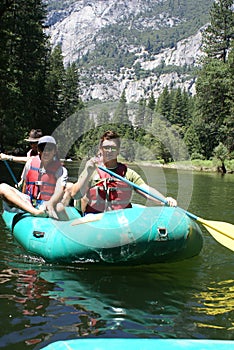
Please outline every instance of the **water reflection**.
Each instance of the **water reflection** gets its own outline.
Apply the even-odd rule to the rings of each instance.
[[[1,341],[2,346],[7,349],[7,345],[12,348],[12,344],[22,342],[25,344],[35,344],[41,342],[42,338],[38,337],[34,338],[31,331],[35,326],[35,324],[39,325],[43,319],[45,310],[48,305],[48,299],[43,297],[43,291],[49,288],[48,283],[41,279],[36,271],[32,269],[28,269],[8,268],[1,271],[0,275],[1,291],[0,296],[1,300],[7,300],[2,304],[1,313],[1,317],[2,325],[0,329]],[[9,332],[14,326],[15,332],[9,334]],[[35,322],[31,322],[33,318]]]
[[[212,339],[220,339],[220,335],[222,333],[223,339],[230,340],[234,340],[234,322],[233,299],[233,280],[228,281],[224,281],[220,283],[212,283],[210,288],[209,286],[206,291],[201,291],[196,297],[198,304],[193,309],[195,322],[202,332],[209,333]]]
[[[233,253],[219,244],[204,230],[204,245],[200,255],[192,259],[173,264],[160,264],[128,269],[98,269],[86,268],[75,265],[68,266],[50,265],[26,255],[12,237],[11,233],[1,223],[0,248],[0,298],[1,302],[0,317],[0,346],[7,350],[22,350],[26,348],[40,349],[47,344],[57,340],[84,337],[118,337],[224,339],[234,339],[234,291],[233,272],[234,266]],[[190,211],[200,216],[208,219],[233,222],[233,198],[234,192],[233,175],[222,177],[205,174],[194,174],[194,191]],[[156,176],[154,185],[157,187]]]
[[[232,339],[233,333],[233,280],[225,281],[208,283],[207,291],[203,292],[203,284],[199,285],[201,276],[195,265],[191,262],[186,264],[182,263],[172,265],[157,265],[157,269],[150,268],[127,270],[113,270],[105,271],[79,270],[74,272],[68,271],[47,271],[40,273],[45,280],[56,283],[56,289],[48,291],[48,296],[53,299],[62,301],[67,305],[78,305],[86,310],[96,312],[96,325],[104,322],[105,328],[101,334],[105,336],[125,337],[130,336],[170,338],[177,337],[189,337],[193,338],[195,334],[200,338],[208,337],[207,328],[214,328],[213,333],[216,338]],[[208,318],[211,314],[213,316],[212,320]]]
[[[185,293],[183,298],[177,286],[178,279],[171,271],[162,266],[160,273],[150,272],[144,273],[140,270],[116,270],[102,271],[80,270],[75,272],[65,271],[45,271],[40,274],[45,280],[56,283],[56,289],[48,291],[48,297],[53,299],[62,301],[67,305],[78,305],[90,311],[93,310],[97,315],[97,323],[101,322],[105,322],[104,336],[134,336],[175,337],[175,332],[176,324],[181,317],[182,320],[181,311],[187,302],[187,297]],[[171,293],[171,288],[174,283],[174,293]],[[183,282],[179,284],[182,288]]]
[[[33,315],[37,314],[39,310],[43,308],[43,300],[42,296],[44,290],[48,288],[44,280],[40,278],[35,270],[31,269],[27,270],[15,269],[7,269],[2,271],[0,275],[0,283],[2,284],[8,282],[14,282],[14,290],[11,289],[12,295],[11,293],[5,294],[0,294],[0,297],[10,300],[14,300],[17,306],[20,304],[22,305],[21,309],[22,315]],[[41,303],[37,303],[37,298]],[[34,307],[35,302],[37,304],[35,308]]]
[[[225,280],[227,281],[216,282],[210,283],[206,291],[202,291],[198,293],[195,297],[199,300],[200,306],[196,308],[196,312],[203,313],[207,315],[220,315],[225,314],[230,312],[234,313],[234,280]],[[232,325],[234,326],[234,319]]]
[[[88,310],[76,300],[72,305],[68,305],[62,295],[56,298],[52,298],[48,297],[49,291],[59,290],[59,286],[41,277],[40,272],[32,268],[28,269],[21,269],[13,268],[11,269],[3,269],[0,274],[0,281],[1,287],[0,300],[6,300],[1,310],[1,326],[0,330],[1,346],[11,349],[15,348],[20,349],[24,349],[26,345],[34,345],[52,337],[55,331],[62,334],[71,333],[75,336],[86,336],[96,333],[96,319],[100,316],[93,311]],[[15,328],[14,332],[10,332],[11,328]]]
[[[22,268],[3,269],[0,274],[1,292],[0,299],[9,301],[7,307],[5,302],[1,314],[4,324],[1,330],[2,336],[1,340],[7,350],[15,343],[20,350],[20,344],[33,344],[44,345],[55,340],[82,337],[132,337],[165,338],[200,338],[233,339],[233,305],[234,295],[233,280],[204,281],[203,272],[199,269],[202,259],[198,257],[185,262],[173,264],[159,264],[150,267],[113,269],[92,269],[73,267],[26,265]],[[14,333],[8,332],[14,327]]]

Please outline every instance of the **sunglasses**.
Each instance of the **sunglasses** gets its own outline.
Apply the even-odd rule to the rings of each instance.
[[[45,143],[46,144],[42,144],[38,145],[38,150],[41,152],[45,152],[43,151],[50,152],[51,152],[55,150],[55,146],[54,145]]]
[[[119,149],[115,146],[102,146],[102,147],[105,151],[109,150],[107,151],[113,151],[114,152],[118,150]]]
[[[34,145],[38,144],[38,141],[33,141],[35,142],[30,142],[30,145]]]

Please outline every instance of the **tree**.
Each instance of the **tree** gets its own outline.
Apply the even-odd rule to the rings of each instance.
[[[220,144],[216,147],[215,148],[213,153],[215,157],[216,158],[221,161],[221,167],[220,169],[223,174],[226,173],[225,161],[227,158],[229,153],[227,148],[221,143],[218,143]]]
[[[121,141],[121,150],[120,154],[128,161],[132,162],[135,158],[135,149],[134,144],[132,139],[124,138],[122,138]]]
[[[79,108],[82,108],[82,102],[79,97],[78,83],[78,73],[75,64],[71,64],[66,69],[64,68],[61,47],[57,47],[51,52],[50,44],[44,30],[44,22],[46,18],[46,9],[44,0],[5,0],[0,6],[0,37],[1,35],[0,45],[0,143],[14,146],[23,140],[25,135],[29,129],[36,128],[42,128],[44,133],[51,133],[62,121]],[[11,131],[17,129],[17,133]]]
[[[148,103],[147,107],[151,109],[152,110],[156,109],[155,108],[156,103],[153,92],[152,91],[148,102]]]
[[[179,88],[174,91],[173,98],[171,102],[171,108],[170,119],[169,119],[171,123],[181,126],[184,124],[184,110],[185,106],[184,106],[182,93],[181,88]]]
[[[75,112],[83,107],[83,103],[80,98],[79,93],[79,77],[77,68],[75,63],[69,64],[65,69],[63,62],[62,50],[60,45],[57,45],[52,51],[48,63],[48,68],[47,81],[46,79],[47,95],[48,113],[49,117],[47,121],[47,128],[48,132],[52,132],[60,123],[70,116]]]
[[[69,64],[65,71],[63,90],[63,114],[62,118],[64,119],[68,117],[76,111],[84,107],[82,100],[80,99],[79,88],[79,76],[76,64],[74,62],[70,64]]]
[[[138,128],[142,128],[144,124],[145,115],[146,109],[146,101],[142,98],[141,98],[138,104],[138,109],[136,111],[134,121],[134,125]]]
[[[156,107],[156,111],[161,115],[167,119],[170,120],[171,105],[171,101],[170,94],[168,86],[166,86],[163,90],[162,94],[159,97],[157,101]]]
[[[103,108],[98,114],[97,117],[97,125],[105,125],[109,122],[111,118],[109,113],[108,108],[104,107]]]
[[[1,135],[0,142],[15,145],[23,136],[27,130],[36,127],[40,127],[42,116],[47,114],[44,102],[44,98],[46,94],[45,87],[46,63],[46,58],[48,54],[47,38],[43,30],[43,23],[46,17],[45,8],[42,1],[38,0],[16,0],[14,1],[5,1],[1,8],[0,37],[1,35],[0,52],[0,84],[1,88],[0,95],[0,124],[4,127],[4,131]],[[17,129],[17,133],[11,131]]]
[[[228,85],[226,80],[228,75],[228,67],[224,62],[216,60],[212,60],[209,64],[207,63],[199,75],[196,86],[197,94],[197,102],[198,112],[200,116],[198,119],[200,120],[199,125],[199,136],[200,142],[203,146],[207,158],[211,157],[214,147],[216,147],[223,137],[223,133],[220,131],[223,125],[224,120],[229,113],[227,102]]]
[[[126,98],[125,90],[124,90],[121,95],[118,105],[114,113],[114,115],[112,121],[112,122],[117,124],[120,128],[122,126],[124,131],[124,125],[130,123],[128,115],[127,101]]]
[[[214,58],[221,59],[225,63],[227,59],[229,49],[234,36],[234,21],[233,4],[233,0],[219,0],[214,2],[210,12],[211,23],[207,28],[203,35],[203,50],[207,57],[208,58]]]
[[[233,50],[234,26],[234,13],[232,9],[233,1],[227,0],[221,0],[214,3],[211,12],[211,24],[204,33],[204,54],[205,52],[204,64],[198,75],[196,86],[197,96],[197,128],[199,140],[203,147],[205,157],[208,158],[212,156],[213,149],[222,141],[230,150],[233,146],[233,134],[230,128],[233,124],[233,70],[231,62],[233,63],[233,55],[231,54]]]
[[[201,152],[202,154],[202,149],[199,138],[197,134],[196,129],[195,122],[191,122],[190,126],[187,129],[184,136],[184,141],[188,149],[189,154],[190,154],[192,159],[199,157],[200,158],[202,157]]]
[[[62,53],[61,46],[57,45],[52,51],[50,56],[49,61],[47,80],[48,101],[49,107],[49,117],[48,124],[49,124],[48,128],[51,133],[57,125],[63,120],[63,110],[64,112],[63,103],[63,95],[65,76],[65,69],[63,63]]]
[[[234,150],[234,131],[233,133],[234,127],[234,81],[233,83],[234,77],[234,43],[233,46],[229,53],[228,60],[227,64],[228,64],[227,88],[228,89],[226,102],[229,110],[229,112],[224,118],[223,129],[223,133],[226,137],[226,139],[222,138],[222,140],[225,144],[231,154]]]

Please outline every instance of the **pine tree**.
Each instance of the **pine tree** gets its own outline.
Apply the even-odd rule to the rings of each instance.
[[[223,130],[223,138],[221,138],[221,140],[226,146],[231,154],[233,154],[234,150],[234,44],[233,42],[233,46],[230,52],[228,58],[228,74],[226,78],[227,80],[227,85],[228,87],[226,103],[227,103],[229,113],[224,117]]]
[[[124,90],[121,95],[118,105],[114,113],[113,120],[112,118],[113,123],[116,123],[121,130],[121,127],[124,131],[124,125],[130,123],[128,115],[127,101],[126,98],[125,90]]]
[[[97,118],[97,125],[101,126],[104,125],[108,124],[111,118],[110,113],[109,114],[108,108],[103,107],[101,111],[98,113]]]
[[[230,48],[231,42],[233,40],[234,32],[234,21],[233,4],[233,0],[219,0],[214,2],[210,12],[211,23],[207,28],[203,35],[203,50],[208,58],[214,58],[221,59],[225,63],[227,59],[228,52]]]
[[[182,126],[184,123],[184,108],[183,99],[182,95],[181,88],[179,88],[174,91],[173,98],[171,104],[170,122],[173,124],[178,124],[176,125]]]
[[[156,108],[156,112],[157,112],[164,117],[169,120],[170,120],[171,106],[171,99],[169,89],[167,85],[163,90],[157,101]]]
[[[224,120],[229,114],[228,104],[226,103],[228,91],[227,78],[229,74],[228,71],[228,67],[223,61],[212,60],[208,65],[207,63],[201,72],[200,72],[196,87],[197,93],[197,102],[198,112],[200,116],[198,126],[200,142],[202,144],[207,158],[211,157],[214,147],[216,147],[224,135],[220,130],[222,127]]]
[[[147,107],[151,109],[152,110],[156,109],[155,108],[156,103],[155,98],[153,93],[152,91],[148,102],[148,103]]]
[[[65,71],[63,90],[63,119],[67,118],[77,110],[83,108],[83,105],[84,106],[79,94],[79,76],[76,64],[74,62],[71,64],[69,64]]]
[[[211,23],[204,35],[204,40],[205,44],[204,49],[205,57],[203,67],[199,73],[196,85],[197,97],[197,115],[195,128],[198,132],[199,140],[203,147],[205,157],[208,158],[212,156],[214,148],[222,141],[231,151],[233,140],[229,128],[233,119],[233,111],[231,107],[233,104],[233,94],[230,92],[234,82],[230,62],[232,56],[230,54],[234,36],[234,13],[232,9],[233,1],[227,0],[215,1],[211,11]]]
[[[144,124],[145,115],[146,109],[146,101],[142,98],[141,98],[138,104],[138,109],[136,111],[134,121],[134,125],[138,128],[142,128]]]
[[[192,159],[202,158],[202,148],[198,137],[194,123],[191,123],[190,125],[185,132],[184,141],[188,149],[189,154],[190,154]]]
[[[1,137],[1,142],[9,144],[16,144],[31,127],[40,127],[42,116],[46,114],[46,109],[44,103],[44,98],[46,94],[45,87],[46,62],[47,52],[47,39],[43,30],[43,25],[46,15],[45,8],[42,0],[16,0],[14,1],[5,1],[5,8],[1,6],[1,13],[0,34],[1,38],[0,51],[0,81],[1,85],[0,98],[0,106],[1,122],[5,128],[4,133]],[[12,130],[17,130],[17,133],[13,133]]]
[[[55,47],[50,56],[49,63],[49,68],[47,78],[48,104],[49,102],[49,116],[48,121],[50,132],[52,132],[57,125],[63,120],[64,105],[63,104],[63,97],[65,77],[65,69],[63,63],[62,53],[61,46],[59,45]]]

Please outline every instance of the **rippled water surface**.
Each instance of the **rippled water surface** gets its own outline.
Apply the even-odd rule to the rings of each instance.
[[[178,263],[162,264],[132,268],[105,268],[89,267],[74,264],[69,266],[52,265],[46,264],[41,260],[27,255],[14,239],[0,220],[0,297],[1,301],[0,318],[0,347],[7,349],[40,349],[49,343],[58,340],[85,337],[134,337],[155,338],[234,339],[234,256],[232,252],[216,242],[207,231],[203,228],[204,246],[199,256]],[[186,173],[169,170],[163,171],[156,168],[147,169],[147,178],[151,185],[174,196],[180,196],[183,208],[186,204],[186,195],[190,197],[192,185],[192,194],[186,209],[197,215],[206,219],[230,222],[234,224],[233,213],[234,183],[234,175],[224,175],[196,173],[188,180]]]

